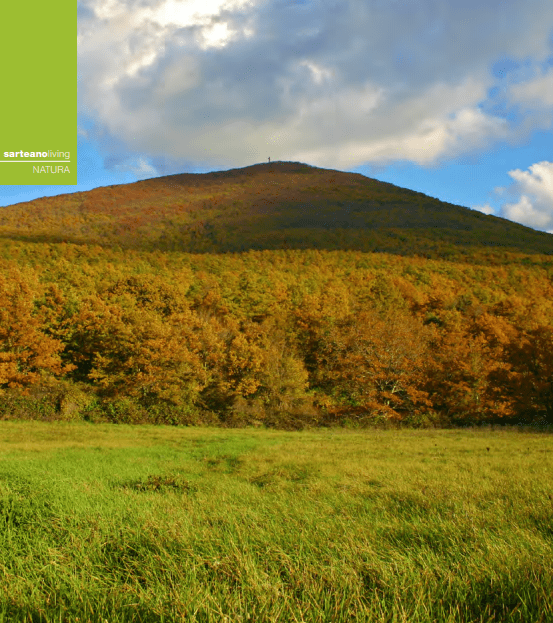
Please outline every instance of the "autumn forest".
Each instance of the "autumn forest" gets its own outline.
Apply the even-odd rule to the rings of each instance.
[[[99,422],[257,426],[298,429],[308,426],[398,424],[421,427],[503,423],[553,424],[553,236],[356,174],[320,169],[303,164],[278,162],[222,172],[177,175],[51,197],[0,209],[0,418],[85,420]]]

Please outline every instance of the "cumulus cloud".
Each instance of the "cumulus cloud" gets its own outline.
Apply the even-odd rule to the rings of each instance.
[[[496,188],[496,193],[516,197],[515,201],[504,203],[501,208],[501,215],[510,220],[518,222],[539,230],[550,231],[553,227],[553,162],[543,161],[530,166],[527,171],[516,169],[508,172],[514,182],[509,188]]]
[[[115,170],[122,172],[132,172],[138,179],[146,179],[158,176],[158,171],[142,157],[138,157],[136,158],[128,159],[125,161],[114,166]]]
[[[487,215],[495,215],[496,210],[488,202],[488,203],[487,203],[483,205],[473,206],[472,209],[475,210],[479,211]]]
[[[498,140],[530,132],[538,117],[542,126],[553,109],[550,76],[534,76],[505,90],[505,99],[511,106],[527,101],[525,122],[517,129],[481,104],[498,79],[489,70],[499,56],[545,58],[550,51],[548,44],[553,25],[553,4],[548,0],[488,0],[419,0],[362,2],[351,0],[79,0],[78,21],[79,109],[97,128],[89,137],[100,140],[114,167],[122,162],[118,144],[150,161],[166,155],[174,164],[176,173],[185,161],[215,167],[242,166],[271,159],[306,161],[314,165],[341,168],[406,160],[429,166],[449,158],[481,150]]]
[[[550,129],[553,122],[553,68],[547,63],[545,67],[533,62],[530,67],[526,67],[523,73],[524,78],[516,80],[517,72],[511,79],[512,83],[505,88],[505,101],[510,108],[518,110],[522,118],[518,128],[513,134],[515,141],[528,136],[535,130]]]
[[[541,108],[548,108],[553,107],[553,67],[548,70],[540,73],[521,84],[521,83],[513,85],[510,89],[510,98],[513,103],[518,103]]]

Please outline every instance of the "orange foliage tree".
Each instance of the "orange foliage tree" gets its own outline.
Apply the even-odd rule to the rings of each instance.
[[[331,419],[348,415],[361,420],[401,420],[407,417],[416,417],[430,411],[431,403],[425,390],[421,389],[427,366],[427,355],[433,330],[404,312],[391,313],[386,320],[374,311],[368,310],[350,314],[337,320],[321,313],[321,308],[302,306],[296,312],[295,318],[299,345],[307,363],[312,387],[318,390],[317,402],[327,413]]]
[[[134,396],[146,403],[157,400],[178,404],[192,399],[205,385],[206,375],[200,356],[202,345],[194,332],[194,317],[190,311],[162,319],[156,314],[148,310],[124,309],[116,304],[106,302],[97,296],[84,299],[82,309],[67,321],[67,350],[76,366],[73,376],[78,380],[91,380],[104,395],[111,397],[126,395]]]
[[[63,342],[46,334],[44,330],[48,314],[35,305],[38,295],[38,284],[34,283],[35,288],[30,287],[31,277],[24,275],[16,270],[10,272],[9,279],[0,274],[0,387],[22,388],[35,383],[44,375],[58,376],[69,370],[69,367],[63,367],[60,354],[64,347]]]
[[[512,416],[525,423],[534,423],[553,424],[553,328],[549,326],[539,326],[526,331],[509,342],[506,347],[506,351],[510,366],[494,379],[497,387],[502,387],[510,400]]]
[[[333,355],[328,377],[333,386],[333,394],[342,402],[350,403],[349,410],[364,419],[401,421],[409,418],[414,421],[430,411],[431,403],[426,392],[422,387],[428,365],[427,361],[432,330],[406,314],[396,313],[384,319],[372,311],[366,311],[348,319],[331,333]]]

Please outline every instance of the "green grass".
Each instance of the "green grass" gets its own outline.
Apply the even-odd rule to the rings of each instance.
[[[553,436],[546,434],[499,431],[279,431],[1,421],[0,432],[0,621],[143,622],[342,622],[349,621],[442,622],[553,621]]]

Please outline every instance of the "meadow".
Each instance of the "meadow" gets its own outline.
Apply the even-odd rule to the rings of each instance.
[[[300,431],[94,424],[76,422],[0,421],[0,621],[51,622],[209,622],[226,623],[303,622],[545,622],[553,620],[553,441],[551,433],[510,429],[388,430],[309,429]]]

